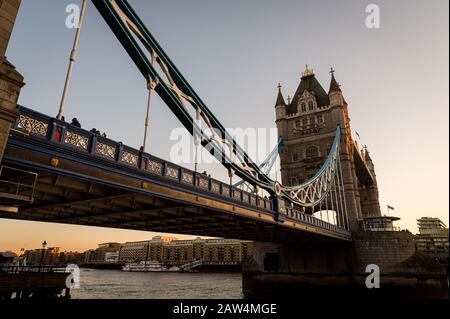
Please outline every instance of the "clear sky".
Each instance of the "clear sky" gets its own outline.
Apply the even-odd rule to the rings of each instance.
[[[422,216],[436,216],[448,223],[449,153],[448,0],[417,1],[351,1],[249,0],[245,1],[169,0],[163,1],[129,0],[143,21],[197,92],[226,127],[274,127],[274,105],[277,83],[282,82],[284,95],[293,94],[306,63],[313,68],[323,87],[328,90],[330,66],[334,68],[349,106],[352,129],[358,131],[362,144],[367,144],[376,167],[382,212],[386,212],[386,204],[396,207],[393,214],[402,218],[398,225],[416,232],[416,219]],[[85,128],[95,127],[108,133],[108,137],[137,148],[142,140],[147,95],[145,81],[93,5],[89,3],[80,41],[78,58],[66,107],[66,120],[76,116]],[[23,0],[7,53],[9,59],[25,77],[26,86],[22,90],[18,103],[50,115],[57,113],[74,32],[65,26],[67,4],[82,2],[74,0]],[[0,249],[38,248],[44,239],[52,246],[59,246],[69,250],[85,250],[105,241],[126,241],[151,238],[152,233],[9,220],[1,219],[0,224]],[[169,131],[181,125],[159,98],[154,98],[150,138],[150,152],[167,159],[170,151]],[[381,11],[380,29],[366,29],[366,5],[372,2],[378,4]],[[227,175],[219,166],[200,166],[222,179]]]

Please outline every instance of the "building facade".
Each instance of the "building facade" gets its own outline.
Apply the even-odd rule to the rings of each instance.
[[[114,256],[118,255],[121,245],[120,243],[114,242],[110,242],[106,243],[103,243],[99,244],[97,249],[95,249],[90,258],[90,262],[98,263],[111,262],[111,260],[114,260]]]
[[[251,255],[253,246],[251,241],[244,241],[229,239],[203,239],[199,237],[193,240],[179,240],[172,237],[154,236],[150,241],[128,242],[121,245],[118,258],[119,262],[134,262],[146,260],[157,261],[172,264],[184,264],[194,261],[201,260],[206,263],[233,263],[238,264],[242,262],[246,257]]]
[[[164,236],[155,236],[150,240],[145,241],[127,242],[120,245],[118,257],[118,262],[133,262],[137,261],[150,260],[161,261],[164,259],[163,252],[163,246],[177,239],[176,237]]]
[[[149,241],[138,241],[136,242],[127,242],[120,245],[118,261],[121,262],[132,262],[146,260],[147,258],[147,253],[148,249]]]
[[[417,220],[419,232],[415,239],[416,243],[417,250],[430,256],[435,258],[444,259],[449,259],[449,232],[448,228],[439,218],[429,217],[423,217]]]
[[[302,75],[297,89],[292,98],[285,100],[281,91],[281,85],[278,86],[278,94],[275,105],[276,121],[279,136],[283,138],[283,145],[280,150],[281,176],[283,185],[291,186],[298,185],[314,175],[320,168],[325,161],[331,149],[337,126],[340,125],[340,156],[346,200],[351,230],[361,230],[362,218],[381,216],[378,195],[378,190],[374,164],[366,147],[363,151],[352,137],[347,103],[341,89],[334,76],[334,70],[331,71],[331,79],[328,94],[323,88],[316,78],[312,69],[306,68]]]
[[[60,264],[60,256],[61,252],[59,247],[49,247],[49,248],[29,250],[25,251],[24,254],[26,261],[26,265],[56,265]]]
[[[399,217],[389,216],[378,216],[376,217],[364,217],[363,220],[363,230],[368,231],[398,231],[402,230],[398,227],[394,225],[394,221],[397,221],[401,219]]]

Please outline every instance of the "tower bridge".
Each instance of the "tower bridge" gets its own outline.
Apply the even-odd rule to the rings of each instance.
[[[10,135],[3,159],[4,170],[13,169],[8,180],[0,181],[0,194],[17,195],[3,199],[3,203],[16,201],[24,197],[29,201],[17,206],[17,211],[0,213],[0,217],[108,227],[226,237],[267,241],[287,242],[299,240],[350,240],[350,232],[341,226],[317,218],[299,210],[287,207],[283,210],[275,206],[275,201],[262,197],[148,154],[24,107],[18,106],[19,115],[11,127]],[[33,172],[28,178],[29,183],[19,177],[22,171]],[[283,203],[280,198],[276,203]],[[14,169],[20,170],[17,174]]]
[[[16,0],[0,0],[0,8],[6,29],[1,33],[0,72],[0,217],[36,221],[247,239],[255,241],[253,256],[244,264],[243,289],[247,295],[268,289],[272,292],[295,294],[296,288],[328,286],[364,288],[365,268],[368,262],[382,267],[388,285],[394,286],[417,271],[425,274],[428,270],[416,264],[414,243],[409,232],[368,232],[361,227],[364,218],[381,216],[374,164],[368,150],[361,151],[352,137],[348,105],[332,69],[329,91],[325,91],[310,68],[306,67],[296,92],[286,103],[279,85],[275,106],[276,123],[282,143],[279,153],[281,165],[281,184],[271,179],[262,166],[258,166],[226,131],[211,109],[206,106],[164,51],[126,0],[91,0],[101,14],[147,82],[149,93],[156,92],[190,133],[194,135],[195,143],[221,155],[223,165],[231,176],[236,175],[252,188],[264,190],[267,197],[182,167],[176,164],[62,121],[63,107],[55,118],[16,104],[24,78],[4,56],[20,2]],[[426,285],[437,287],[432,278]]]

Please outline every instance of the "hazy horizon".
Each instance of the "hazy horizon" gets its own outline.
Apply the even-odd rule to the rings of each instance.
[[[282,84],[284,97],[293,95],[306,63],[313,68],[319,82],[327,91],[330,79],[329,71],[332,66],[349,107],[352,129],[360,134],[361,144],[367,145],[375,165],[382,213],[386,213],[388,203],[396,209],[389,214],[402,218],[396,225],[417,233],[416,219],[425,216],[438,217],[448,226],[449,200],[449,158],[448,1],[376,1],[381,11],[380,29],[367,29],[365,8],[371,1],[348,0],[342,1],[255,0],[218,2],[173,0],[161,2],[128,0],[172,60],[225,127],[275,128],[275,103],[278,81]],[[137,148],[141,145],[147,97],[146,83],[125,51],[92,4],[88,2],[86,17],[81,35],[78,57],[66,106],[66,119],[76,116],[85,128],[95,128],[108,133],[109,138]],[[69,56],[75,31],[65,27],[66,5],[82,1],[23,0],[20,8],[6,55],[24,77],[26,83],[21,92],[18,103],[49,115],[56,115],[60,100]],[[49,246],[59,246],[66,250],[84,251],[102,242],[120,242],[149,239],[159,233],[0,219],[0,251],[39,248],[45,239]],[[154,95],[150,131],[150,153],[168,160],[171,143],[169,136],[172,129],[181,125],[160,99]],[[218,165],[201,164],[198,171],[208,170],[215,178],[226,179],[226,171]],[[192,238],[196,236],[174,235],[180,238]]]

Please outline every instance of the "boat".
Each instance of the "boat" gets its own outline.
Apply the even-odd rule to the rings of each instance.
[[[179,267],[174,266],[170,267],[165,265],[160,262],[156,261],[142,261],[140,262],[133,263],[129,263],[125,264],[122,268],[122,271],[135,272],[173,272],[180,271]]]
[[[189,269],[188,272],[193,273],[197,273],[201,271],[197,269],[196,269]]]

